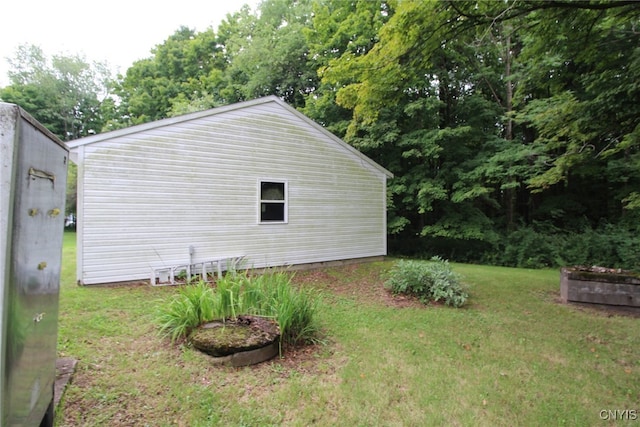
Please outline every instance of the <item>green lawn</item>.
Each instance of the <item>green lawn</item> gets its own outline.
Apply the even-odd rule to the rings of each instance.
[[[396,426],[455,425],[467,426],[562,425],[579,426],[613,424],[601,410],[629,410],[626,418],[640,417],[640,319],[559,304],[559,272],[452,264],[470,286],[470,302],[463,310],[438,306],[394,305],[382,290],[382,274],[391,267],[391,261],[296,274],[296,281],[320,288],[324,295],[319,314],[324,333],[324,344],[285,353],[283,358],[252,367],[234,368],[215,366],[192,349],[174,345],[159,337],[154,323],[155,309],[177,291],[171,287],[78,287],[75,283],[75,234],[65,234],[58,355],[79,358],[78,368],[55,417],[58,426],[213,426],[317,425],[326,426]],[[640,421],[622,420],[615,425],[639,425]]]

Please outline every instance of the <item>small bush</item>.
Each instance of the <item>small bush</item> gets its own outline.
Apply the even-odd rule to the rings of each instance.
[[[295,288],[291,283],[292,276],[284,272],[271,272],[263,275],[251,276],[244,274],[228,274],[217,281],[215,287],[203,282],[184,286],[167,304],[160,308],[158,317],[161,333],[169,337],[174,341],[180,338],[187,337],[192,330],[201,324],[217,319],[235,318],[241,315],[257,315],[275,319],[280,328],[282,341],[289,344],[295,344],[307,341],[314,341],[319,330],[315,314],[319,304],[319,295],[308,288]]]
[[[538,231],[532,227],[525,227],[512,232],[506,239],[505,246],[500,255],[504,265],[525,268],[547,268],[558,264],[560,256],[560,246],[562,241],[559,235],[548,232],[546,233]]]
[[[385,283],[385,287],[395,294],[404,294],[416,296],[424,303],[431,301],[443,301],[447,306],[462,307],[468,299],[468,294],[460,281],[460,276],[453,272],[448,262],[438,257],[432,257],[431,262],[408,260],[402,260],[396,263],[392,268]]]

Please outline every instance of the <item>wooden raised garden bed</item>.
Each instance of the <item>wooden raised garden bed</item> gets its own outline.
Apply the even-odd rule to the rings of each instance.
[[[598,267],[567,267],[561,269],[560,293],[562,302],[571,302],[595,304],[635,310],[640,310],[640,275],[632,272]]]

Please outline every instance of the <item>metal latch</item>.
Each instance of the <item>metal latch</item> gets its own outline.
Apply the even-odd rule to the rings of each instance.
[[[33,179],[37,178],[46,179],[50,180],[54,185],[55,183],[55,175],[51,173],[33,168],[34,167],[31,167],[28,172],[29,176]]]

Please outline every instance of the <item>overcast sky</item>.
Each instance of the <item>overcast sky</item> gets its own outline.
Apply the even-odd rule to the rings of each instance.
[[[150,51],[154,46],[163,42],[182,25],[202,31],[211,26],[215,30],[227,14],[239,11],[243,4],[248,4],[254,11],[260,0],[176,0],[169,2],[161,0],[111,0],[102,2],[83,0],[6,0],[1,8],[2,18],[0,25],[0,88],[8,85],[7,73],[8,69],[7,57],[12,57],[17,47],[26,43],[40,46],[48,57],[55,54],[84,55],[88,61],[106,62],[116,71],[124,73],[135,60],[150,56]]]

